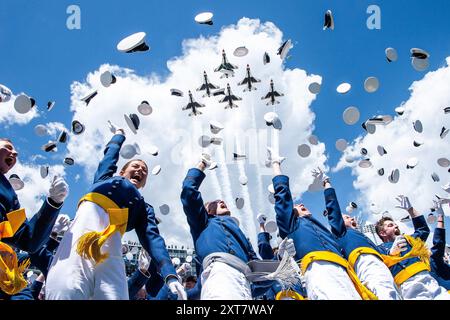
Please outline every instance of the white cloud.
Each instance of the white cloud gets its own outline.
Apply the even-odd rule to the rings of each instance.
[[[313,129],[314,115],[309,107],[315,96],[308,92],[308,84],[314,81],[322,82],[320,76],[313,76],[300,69],[286,69],[276,52],[283,40],[281,31],[273,24],[242,18],[237,25],[224,27],[219,35],[208,38],[188,39],[183,42],[181,56],[172,59],[166,64],[170,72],[166,79],[161,79],[158,75],[138,76],[131,70],[117,66],[103,65],[97,70],[90,73],[84,83],[75,82],[72,86],[72,109],[75,118],[87,126],[84,133],[69,140],[68,149],[71,154],[77,154],[76,163],[84,167],[88,180],[92,177],[102,155],[102,150],[111,137],[107,124],[107,120],[125,128],[127,136],[126,144],[137,142],[144,153],[138,157],[148,162],[150,168],[157,164],[163,166],[159,176],[150,176],[143,194],[159,216],[158,207],[164,203],[170,204],[171,212],[168,216],[162,216],[163,222],[160,228],[168,243],[191,244],[191,240],[185,216],[180,201],[181,184],[188,169],[194,165],[203,151],[197,142],[201,135],[210,135],[208,120],[219,120],[226,128],[218,135],[224,138],[222,145],[208,148],[219,165],[215,172],[208,172],[201,189],[205,201],[220,197],[225,199],[233,214],[239,218],[242,228],[256,245],[256,215],[261,212],[274,216],[273,207],[267,200],[267,187],[271,182],[271,171],[264,166],[267,143],[273,143],[287,159],[284,165],[285,173],[291,177],[294,194],[306,191],[311,180],[310,169],[319,166],[325,167],[324,143],[313,147],[311,156],[305,160],[297,155],[297,145],[306,142]],[[229,82],[234,94],[243,98],[238,109],[226,110],[217,97],[202,98],[202,93],[194,90],[202,84],[204,69],[208,74],[210,81],[223,87]],[[225,49],[230,62],[239,66],[235,78],[219,79],[220,74],[212,71],[221,63],[221,49]],[[243,91],[244,87],[238,87],[237,83],[245,77],[246,64],[250,64],[254,77],[263,80],[256,85],[259,90],[249,93]],[[180,110],[188,103],[187,90],[192,91],[196,100],[207,105],[201,116],[188,117],[189,112]],[[274,80],[276,89],[285,94],[275,108],[267,106],[260,98],[268,92],[270,79]],[[277,133],[266,127],[263,114],[276,110],[283,122],[283,130]],[[137,113],[140,117],[141,125],[136,136],[126,126],[123,116],[125,113]],[[117,82],[108,88],[101,87],[100,74],[106,70],[111,70],[117,77]],[[233,163],[232,157],[237,142],[249,158],[244,165]],[[149,117],[138,114],[137,107],[142,100],[147,100],[153,108],[153,112]],[[234,49],[243,44],[249,49],[249,53],[244,59],[233,56]],[[87,107],[80,99],[94,90],[98,90],[98,94]],[[235,208],[234,199],[241,195],[246,199],[245,209],[239,211]],[[145,149],[150,145],[157,145],[160,151],[158,157],[152,157]],[[183,98],[170,96],[170,88],[178,88],[186,94]],[[244,171],[250,181],[244,188],[237,180]],[[263,55],[266,50],[271,57],[271,63],[263,66]],[[120,159],[119,168],[126,160]]]
[[[33,118],[38,117],[37,107],[32,108],[28,113],[24,114],[20,114],[14,110],[14,102],[17,97],[13,95],[9,101],[7,102],[0,103],[0,123],[4,126],[9,126],[15,124],[24,125],[30,122]]]
[[[376,204],[381,211],[388,210],[395,219],[399,219],[408,214],[404,211],[394,208],[398,204],[394,198],[400,194],[407,195],[414,206],[421,212],[428,215],[435,194],[449,196],[440,187],[449,181],[447,169],[440,167],[437,163],[437,159],[443,157],[449,158],[450,142],[450,135],[441,140],[440,133],[443,126],[450,128],[450,115],[444,113],[443,108],[450,106],[450,91],[448,87],[450,80],[450,57],[446,59],[447,65],[435,71],[429,72],[420,80],[413,83],[410,88],[411,96],[403,105],[406,111],[402,116],[395,116],[394,121],[385,127],[378,126],[375,134],[367,134],[354,140],[352,145],[346,150],[335,169],[339,170],[347,166],[352,168],[352,174],[356,176],[354,187],[360,191],[360,203],[368,213],[372,203]],[[349,165],[345,160],[345,156],[358,156],[362,147],[366,148],[369,152],[368,156],[373,164],[372,168],[365,169],[358,167],[358,160]],[[400,169],[400,179],[397,184],[393,184],[388,181],[388,176],[394,168]],[[420,163],[413,169],[406,169],[406,162],[410,157],[416,157]],[[423,133],[417,133],[412,126],[415,120],[420,120],[423,125]],[[388,153],[381,157],[377,151],[377,145],[382,145]],[[412,142],[416,139],[420,139],[425,143],[419,147],[414,147]],[[434,182],[431,177],[432,172],[437,173],[442,181]],[[385,175],[380,177],[376,171],[384,167]],[[380,216],[371,214],[369,221],[376,221]],[[449,216],[450,210],[446,204],[444,209]]]

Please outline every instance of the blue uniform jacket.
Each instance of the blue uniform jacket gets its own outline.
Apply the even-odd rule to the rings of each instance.
[[[415,238],[419,238],[425,242],[429,236],[430,230],[423,215],[418,216],[412,219],[412,220],[415,231],[411,236]],[[419,258],[410,258],[405,260],[398,263],[390,268],[391,272],[394,277],[402,270],[408,266],[419,261]],[[377,246],[383,254],[388,254],[394,242],[387,242]],[[408,253],[411,249],[411,245],[407,242],[407,250],[401,253],[401,257]]]
[[[62,204],[58,204],[47,198],[38,212],[29,220],[27,219],[16,232],[14,236],[10,238],[3,238],[1,241],[21,250],[28,252],[33,252],[39,249],[47,240],[50,235],[51,231],[56,220]],[[7,213],[20,209],[20,204],[17,195],[6,177],[0,173],[0,222],[7,220]]]
[[[280,236],[283,239],[287,237],[293,239],[296,250],[296,260],[300,260],[307,254],[314,251],[329,251],[342,256],[341,249],[335,238],[328,229],[323,226],[320,222],[311,216],[307,217],[298,217],[293,210],[293,202],[289,186],[289,178],[284,175],[278,175],[273,178],[273,183],[275,191],[275,204],[276,218]]]
[[[236,256],[245,262],[248,262],[258,258],[251,245],[244,234],[230,216],[209,216],[204,206],[201,194],[198,190],[205,176],[201,170],[194,168],[189,170],[186,177],[183,182],[182,188],[181,199],[195,247],[196,252],[201,262],[209,254],[217,252],[225,252]]]
[[[104,156],[100,163],[94,178],[94,183],[88,192],[100,193],[113,201],[121,208],[128,208],[128,216],[127,231],[135,230],[139,240],[143,247],[150,255],[153,261],[157,264],[159,271],[165,279],[170,275],[176,276],[176,273],[166,248],[164,240],[160,235],[156,222],[153,207],[145,202],[143,197],[135,186],[126,178],[119,176],[113,176],[118,169],[116,165],[119,159],[120,148],[125,140],[125,136],[121,135],[114,135],[111,140],[107,145],[104,152]]]
[[[432,254],[430,258],[431,272],[432,276],[438,281],[439,285],[443,287],[448,290],[450,290],[450,268],[449,264],[444,261],[445,245],[445,241],[446,237],[445,233],[445,229],[441,228],[435,228],[433,240],[433,246],[431,249]]]
[[[347,260],[352,250],[362,247],[368,247],[382,253],[374,243],[360,231],[350,228],[346,228],[334,188],[326,188],[324,192],[326,207],[328,215],[327,215],[331,229],[332,234],[337,237],[338,243],[343,250],[344,255]]]

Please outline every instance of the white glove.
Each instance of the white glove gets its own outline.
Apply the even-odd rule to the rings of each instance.
[[[176,270],[177,274],[179,274],[181,276],[185,275],[187,273],[191,270],[191,265],[189,263],[185,262]]]
[[[434,205],[433,208],[434,208],[437,215],[440,216],[438,215],[444,216],[444,212],[442,206],[443,201],[442,200],[444,199],[441,199],[437,201],[433,200]]]
[[[267,161],[271,163],[270,164],[278,163],[280,164],[287,158],[283,157],[279,156],[279,155],[273,148],[269,147],[267,147],[267,151],[268,155]]]
[[[67,231],[71,222],[69,216],[64,214],[59,214],[61,215],[58,215],[57,219],[53,227],[52,232],[59,233]]]
[[[449,193],[450,193],[450,183],[445,184],[447,185],[442,186],[442,189]]]
[[[168,284],[167,284],[172,294],[176,294],[178,296],[178,300],[187,300],[187,295],[184,288],[180,282],[176,279],[173,278],[169,280]]]
[[[395,207],[401,209],[402,209],[407,211],[412,208],[412,206],[407,196],[401,195],[399,195],[396,199],[399,203],[400,204]]]
[[[257,217],[258,223],[260,224],[264,224],[266,222],[267,218],[264,214],[259,214]]]
[[[285,252],[287,252],[290,257],[294,257],[296,253],[296,251],[294,243],[292,239],[285,238],[280,244],[279,247],[278,254],[281,260],[283,257]]]
[[[54,202],[59,204],[64,202],[64,201],[68,195],[69,191],[69,187],[65,180],[62,177],[54,176],[51,186],[49,190],[49,198],[53,200]]]
[[[141,249],[138,260],[138,267],[140,270],[146,272],[147,272],[151,262],[151,258],[147,251],[145,249]]]
[[[406,250],[407,250],[407,242],[404,236],[400,235],[401,236],[397,236],[394,241],[389,253],[391,255],[397,255],[402,252]]]
[[[329,181],[329,177],[318,167],[317,170],[315,169],[311,171],[314,178],[322,183],[322,185]]]
[[[212,165],[210,164],[212,164],[211,157],[210,155],[206,153],[202,153],[201,160],[207,169],[208,168]]]

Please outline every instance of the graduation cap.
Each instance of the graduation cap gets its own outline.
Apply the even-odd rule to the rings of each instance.
[[[400,219],[400,222],[405,223],[409,222],[411,221],[411,217],[409,216],[410,215],[406,216]]]
[[[397,52],[394,48],[390,47],[386,49],[385,50],[386,58],[388,62],[393,62],[397,61],[398,57]]]
[[[364,168],[369,168],[373,165],[372,164],[369,158],[367,158],[362,160],[361,160],[358,165],[359,167]]]
[[[11,99],[12,93],[12,91],[7,87],[1,84],[0,85],[0,103],[3,102],[7,102]]]
[[[247,55],[249,51],[245,46],[241,46],[237,48],[233,51],[234,56],[239,57],[243,57]]]
[[[419,141],[415,140],[413,142],[414,147],[419,147],[424,144],[424,142],[420,140]]]
[[[44,136],[44,135],[48,134],[48,130],[46,126],[41,124],[37,125],[36,125],[34,129],[36,135],[40,136]]]
[[[420,120],[416,120],[413,124],[413,128],[414,128],[416,132],[421,133],[423,132],[423,126],[421,121]]]
[[[376,126],[372,123],[367,123],[367,121],[363,123],[362,124],[363,129],[367,131],[370,134],[374,134],[376,130]]]
[[[314,135],[310,135],[308,138],[309,143],[313,145],[318,145],[319,141],[318,142],[318,137]]]
[[[265,224],[265,228],[266,232],[270,233],[274,233],[276,232],[278,227],[276,221],[272,220],[267,220]]]
[[[182,91],[178,89],[172,88],[171,90],[170,88],[171,95],[180,97],[184,97],[182,96],[184,95]]]
[[[70,166],[74,165],[74,163],[75,163],[73,158],[67,157],[66,157],[63,162],[67,165]]]
[[[420,72],[425,70],[428,69],[429,65],[429,60],[427,59],[421,59],[414,57],[411,62],[412,65],[415,70]]]
[[[164,205],[159,206],[160,213],[163,215],[168,215],[170,212],[170,207],[166,204],[162,204]]]
[[[267,126],[272,126],[276,129],[281,130],[282,128],[282,124],[277,113],[273,112],[269,112],[264,115],[264,119],[266,123]]]
[[[137,130],[139,129],[140,122],[139,118],[136,114],[132,114],[126,115],[125,113],[124,117],[127,124],[131,130],[134,134],[137,134]]]
[[[368,119],[366,122],[366,127],[367,125],[367,124],[382,125],[386,125],[392,122],[393,120],[392,116],[388,115],[379,115]]]
[[[311,149],[309,145],[305,144],[302,144],[298,146],[297,151],[300,156],[304,158],[308,157],[311,153]]]
[[[50,101],[48,102],[47,103],[47,111],[51,111],[55,105],[55,102],[54,101]]]
[[[15,191],[18,191],[24,188],[24,183],[17,174],[11,174],[9,178],[9,181],[11,185]]]
[[[237,209],[242,209],[244,206],[244,199],[239,197],[237,197],[236,199],[235,197],[235,202]]]
[[[439,182],[440,180],[439,175],[438,177],[437,173],[433,172],[431,176],[432,180],[435,182]]]
[[[397,183],[399,181],[400,173],[398,169],[393,169],[391,173],[388,178],[388,181],[392,183]]]
[[[309,84],[308,89],[310,92],[310,93],[314,94],[318,94],[320,92],[321,88],[321,84],[320,84],[316,82],[311,82],[313,83]]]
[[[209,123],[211,132],[214,134],[218,134],[220,131],[224,129],[224,125],[221,123],[217,121],[213,120],[212,119]]]
[[[137,108],[138,112],[143,115],[146,116],[151,114],[153,110],[149,103],[146,101],[142,101],[138,107]]]
[[[407,169],[411,169],[415,168],[418,164],[419,162],[417,158],[415,157],[411,157],[413,158],[408,159],[406,167]]]
[[[239,160],[246,159],[246,155],[239,154],[235,153],[233,153],[233,159],[235,160]]]
[[[380,156],[382,156],[386,154],[387,154],[387,152],[383,146],[379,145],[377,146],[377,150]]]
[[[160,165],[156,165],[152,170],[152,172],[150,172],[154,175],[158,175],[159,174],[161,170],[161,166]]]
[[[429,54],[425,50],[418,48],[413,48],[409,51],[411,52],[411,57],[414,58],[422,60],[427,59],[429,58]]]
[[[89,105],[90,101],[98,94],[97,90],[93,92],[88,94],[88,95],[81,99],[83,101],[87,104],[85,105]]]
[[[446,114],[450,113],[450,107],[445,107],[444,110],[445,115]]]
[[[50,141],[49,142],[41,147],[42,150],[46,152],[56,152],[57,150],[57,146],[56,142]]]
[[[351,84],[347,83],[341,83],[336,89],[337,92],[341,94],[345,94],[349,92],[351,88]]]
[[[117,50],[121,52],[128,53],[139,52],[139,51],[143,52],[149,50],[149,46],[145,43],[145,39],[146,33],[144,32],[139,32],[131,35],[121,40],[117,45]]]
[[[324,21],[323,31],[324,30],[329,29],[334,30],[334,19],[331,10],[327,10],[325,14]]]
[[[67,141],[68,134],[66,130],[62,130],[59,136],[57,141],[60,143],[66,143]]]
[[[427,219],[427,223],[430,224],[434,224],[437,220],[436,216],[432,213],[429,213]]]
[[[348,163],[353,163],[355,159],[351,156],[349,155],[345,157],[345,161]]]
[[[351,213],[355,210],[353,209],[357,209],[358,206],[357,205],[355,202],[349,202],[348,207],[347,205],[346,210],[349,213]]]
[[[120,155],[125,159],[130,159],[134,157],[136,155],[140,153],[139,147],[136,142],[135,144],[127,144],[122,147],[120,151]]]
[[[353,125],[359,121],[360,115],[359,109],[356,107],[352,106],[347,108],[346,108],[343,113],[343,118],[344,122],[348,125]]]
[[[395,107],[395,112],[399,115],[403,115],[405,111],[405,108],[401,106],[396,108]]]
[[[48,176],[49,172],[49,168],[48,166],[44,166],[44,165],[40,167],[40,172],[41,178],[45,179]]]
[[[105,87],[109,87],[112,84],[116,83],[117,80],[115,76],[109,71],[106,71],[102,73],[100,77],[101,84]]]
[[[364,156],[368,154],[368,152],[366,148],[361,148],[360,152],[362,156],[363,155]]]
[[[380,170],[379,168],[377,172],[379,176],[383,176],[384,174],[384,168],[380,168]]]
[[[76,135],[78,135],[82,133],[85,129],[84,125],[80,122],[76,120],[73,120],[71,125],[72,129],[72,132]]]
[[[270,63],[270,57],[268,53],[266,51],[263,56],[263,64],[265,65],[269,63]]]
[[[152,145],[148,147],[148,151],[151,155],[156,156],[158,155],[159,151],[157,147]]]
[[[213,19],[212,21],[213,15],[213,13],[209,12],[203,12],[201,13],[196,15],[194,19],[198,24],[214,25],[213,24]]]
[[[278,48],[277,55],[280,55],[280,57],[283,61],[285,59],[289,51],[292,47],[292,43],[290,39],[286,41],[285,41],[279,49]]]
[[[439,158],[437,161],[438,165],[445,168],[450,166],[450,160],[446,158]]]
[[[208,170],[213,170],[217,168],[218,166],[219,165],[215,162],[213,160],[208,168]]]
[[[450,129],[446,129],[445,127],[442,127],[440,135],[441,139],[444,139],[446,135],[447,135],[450,130]]]
[[[242,185],[247,185],[248,181],[248,180],[247,176],[243,175],[242,174],[239,178],[239,183]]]
[[[35,105],[35,100],[32,98],[31,98],[24,94],[22,94],[15,98],[14,107],[17,112],[21,114],[24,114],[30,111]]]
[[[210,137],[206,135],[202,135],[199,139],[199,145],[203,148],[207,148],[211,143],[211,137]]]
[[[365,80],[364,84],[364,88],[368,93],[372,93],[377,91],[379,87],[379,80],[375,77],[369,77]]]
[[[335,144],[335,146],[337,150],[342,152],[347,148],[348,144],[346,140],[344,139],[338,139]]]
[[[257,219],[258,223],[263,224],[261,223],[265,223],[267,220],[267,216],[263,214],[258,214]]]

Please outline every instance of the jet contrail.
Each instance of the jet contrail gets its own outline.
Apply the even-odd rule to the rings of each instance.
[[[221,183],[222,194],[223,194],[225,199],[224,199],[228,206],[234,205],[234,199],[232,191],[230,182],[228,169],[227,167],[225,154],[223,148],[224,147],[218,148],[217,149],[218,152],[214,153],[218,156],[218,161],[217,161],[219,165],[217,169],[214,170],[219,170],[222,184]]]

